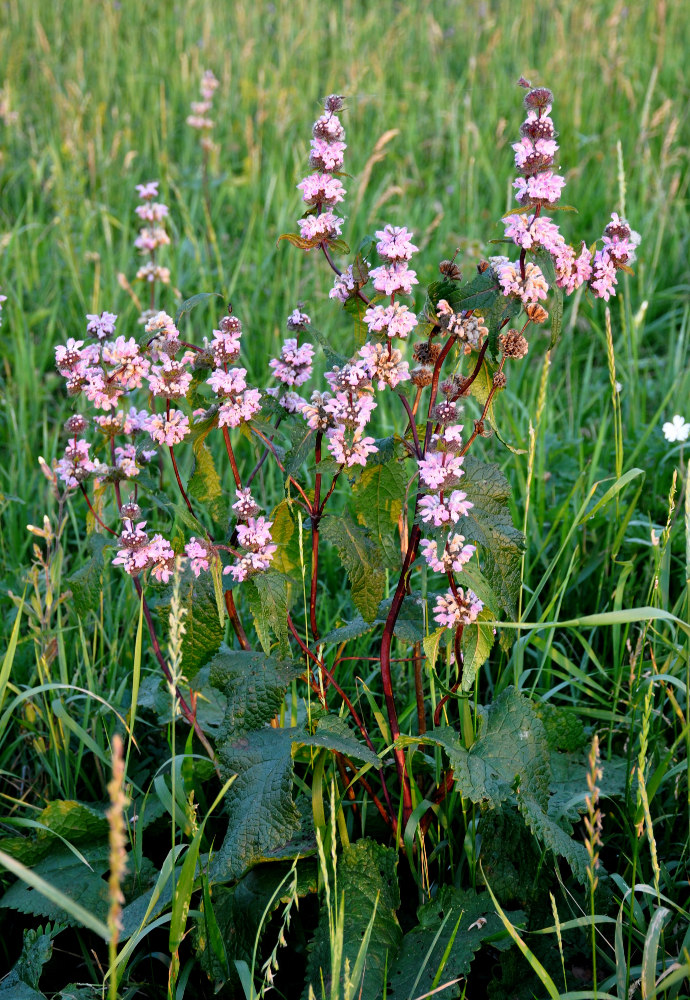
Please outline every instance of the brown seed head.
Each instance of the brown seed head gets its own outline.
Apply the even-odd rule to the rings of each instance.
[[[137,503],[133,501],[129,501],[122,505],[120,513],[122,519],[128,519],[132,521],[138,521],[141,516],[141,509]]]
[[[530,91],[525,95],[524,102],[524,107],[528,110],[534,109],[541,110],[553,104],[553,94],[548,88],[538,87]]]
[[[439,267],[440,273],[450,280],[461,280],[462,276],[461,269],[451,260],[444,260],[440,262]]]
[[[419,342],[415,344],[413,351],[413,359],[424,365],[431,365],[433,366],[441,351],[441,346],[430,342]]]
[[[499,335],[499,348],[505,356],[516,360],[525,357],[528,352],[528,342],[517,329],[509,329],[507,333]]]
[[[433,368],[428,365],[417,365],[410,373],[411,380],[416,387],[424,387],[431,384],[433,377]]]
[[[501,371],[496,371],[493,376],[493,384],[494,388],[499,389],[504,389],[507,383],[507,378],[505,374]]]
[[[336,113],[342,110],[344,106],[344,102],[345,98],[341,95],[332,94],[325,98],[324,105],[326,112]]]

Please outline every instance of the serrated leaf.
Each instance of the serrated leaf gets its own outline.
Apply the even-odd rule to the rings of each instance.
[[[290,233],[286,233],[279,236],[276,245],[284,240],[288,242],[292,245],[300,249],[312,249],[319,245],[322,241],[320,237],[312,238],[305,238],[298,234]]]
[[[374,620],[383,595],[385,584],[385,574],[380,550],[371,538],[367,530],[356,524],[348,514],[324,517],[321,523],[321,531],[323,539],[337,546],[341,561],[347,572],[351,587],[353,602],[366,621]]]
[[[328,238],[322,242],[327,243],[328,247],[336,253],[342,255],[346,255],[350,253],[350,247],[344,239],[340,238]]]
[[[412,595],[407,595],[403,600],[394,630],[394,635],[401,640],[413,643],[422,641],[425,635],[425,627],[423,601],[419,597]],[[369,623],[360,615],[355,616],[352,620],[337,628],[332,630],[320,639],[320,644],[345,642],[362,636],[372,631],[378,626],[385,625],[391,604],[392,598],[382,600],[377,611],[376,618]]]
[[[174,323],[177,327],[182,317],[190,312],[197,306],[208,301],[210,298],[222,298],[221,293],[213,292],[209,293],[203,292],[194,295],[183,302],[178,309],[175,315]]]
[[[440,988],[433,994],[445,1000],[451,1000],[458,995],[457,980],[468,974],[475,954],[487,938],[504,937],[507,941],[492,941],[492,947],[510,946],[510,939],[501,934],[503,926],[488,893],[478,894],[470,890],[459,890],[449,886],[442,886],[435,899],[418,909],[419,925],[405,935],[401,949],[389,972],[387,997],[391,1000],[401,1000],[429,995],[436,984],[437,971],[441,966]],[[515,911],[510,914],[512,922],[519,923],[524,919],[523,911]]]
[[[479,737],[469,749],[465,749],[458,734],[448,728],[433,730],[425,736],[414,738],[419,742],[432,742],[444,747],[459,791],[476,804],[496,808],[507,802],[515,802],[532,832],[553,852],[566,858],[579,881],[586,877],[587,854],[581,844],[575,842],[548,814],[551,775],[549,745],[544,726],[530,701],[515,689],[509,687],[483,712]]]
[[[485,310],[489,309],[498,296],[502,294],[496,277],[490,267],[468,282],[461,284],[446,281],[442,283],[445,294],[441,296],[446,299],[455,312],[465,311],[470,309],[479,311],[485,316]]]
[[[463,519],[462,532],[469,541],[479,543],[482,547],[482,567],[487,580],[507,614],[514,620],[517,616],[517,600],[519,593],[521,577],[521,560],[524,543],[523,535],[513,524],[508,504],[510,489],[508,482],[497,465],[481,462],[468,455],[465,460],[462,487],[473,506],[467,517]]]
[[[473,688],[477,672],[481,668],[488,658],[495,639],[493,626],[482,624],[482,621],[492,620],[495,615],[488,609],[484,609],[479,615],[476,621],[464,627],[462,639],[463,669],[462,673],[461,690],[466,693]]]
[[[187,491],[189,497],[201,503],[208,512],[214,524],[218,526],[225,526],[228,518],[228,497],[223,487],[212,455],[204,440],[206,434],[196,436],[193,445],[193,451],[195,458],[195,465],[194,470],[188,482]]]
[[[379,544],[384,555],[387,567],[392,570],[398,569],[401,562],[401,552],[397,530],[407,483],[404,471],[400,464],[394,460],[385,463],[365,467],[352,495],[355,514],[359,523],[365,525]]]
[[[278,547],[271,564],[274,570],[289,575],[300,567],[300,558],[298,534],[298,528],[292,515],[290,502],[285,498],[272,512],[270,516],[273,525],[271,531],[272,540]]]
[[[85,565],[67,578],[67,582],[72,592],[74,608],[79,618],[87,617],[88,612],[98,606],[102,591],[102,577],[104,565],[104,552],[112,544],[106,535],[93,533],[89,537],[88,546],[92,557]]]
[[[280,851],[300,829],[301,818],[292,798],[293,771],[292,748],[292,730],[265,728],[239,737],[218,747],[218,760],[224,781],[233,774],[238,775],[225,798],[229,819],[228,828],[223,844],[212,860],[211,881],[227,881],[239,879],[250,867],[278,855]]]
[[[376,768],[380,767],[379,758],[364,744],[359,741],[344,719],[336,715],[330,714],[319,718],[316,734],[299,734],[294,737],[294,742],[301,745],[324,748],[336,752],[342,753],[365,764],[369,764]]]
[[[234,651],[224,645],[209,664],[211,684],[222,692],[226,699],[226,706],[223,720],[218,729],[217,739],[219,743],[231,740],[250,731],[260,729],[274,718],[282,706],[289,683],[303,672],[302,665],[289,660],[280,660],[256,651]]]
[[[563,312],[563,291],[558,285],[554,285],[551,290],[552,292],[552,297],[550,305],[551,331],[549,350],[553,349],[560,338],[562,326]]]
[[[288,602],[287,577],[275,570],[268,570],[251,578],[245,586],[256,630],[265,653],[270,654],[272,646],[272,634],[276,639],[278,655],[283,658],[289,656],[290,649],[288,640],[287,621]]]
[[[291,447],[286,453],[284,467],[286,477],[295,475],[314,450],[315,432],[305,423],[301,421],[297,423],[291,423],[289,430],[291,441]]]
[[[45,1000],[44,995],[38,991],[39,982],[43,967],[51,959],[53,948],[49,925],[44,934],[41,928],[25,930],[23,936],[23,945],[20,957],[15,965],[0,983],[0,998],[7,1000]]]
[[[427,670],[434,670],[442,640],[447,639],[451,634],[445,626],[442,626],[433,633],[423,639],[423,649],[425,654]]]
[[[584,845],[575,841],[555,822],[545,813],[540,804],[529,794],[518,793],[518,807],[532,833],[550,850],[556,855],[564,857],[570,866],[576,879],[584,885],[587,881],[588,855]]]
[[[347,363],[348,357],[337,352],[333,349],[324,335],[319,330],[310,325],[309,330],[310,335],[315,339],[322,349],[327,363],[329,367],[335,366],[340,368]]]
[[[47,857],[31,868],[32,873],[49,883],[51,887],[81,906],[102,922],[106,922],[109,906],[108,883],[101,877],[108,868],[109,860],[109,849],[107,844],[87,852],[87,858],[90,868],[67,850],[54,850]],[[19,910],[21,912],[72,925],[78,922],[58,905],[39,892],[19,880],[8,889],[0,901],[0,907]]]
[[[360,1000],[377,1000],[384,986],[386,965],[390,965],[399,948],[402,935],[395,913],[400,903],[397,875],[397,852],[365,838],[343,851],[338,860],[337,873],[338,896],[344,895],[344,925],[341,974],[347,959],[351,971],[354,967],[361,942],[376,906],[376,913],[370,940],[362,982],[355,984],[355,996]],[[318,927],[311,945],[307,968],[307,982],[320,997],[320,981],[329,982],[331,976],[328,913],[322,909]],[[308,987],[302,995],[307,1000]]]
[[[190,568],[186,567],[182,572],[180,582],[180,601],[187,611],[184,621],[185,633],[182,643],[182,654],[181,669],[187,679],[191,679],[196,673],[219,649],[224,637],[224,626],[220,623],[214,583],[210,573],[203,573],[196,579]],[[149,600],[149,604],[156,614],[160,623],[162,634],[167,638],[169,631],[169,619],[171,588],[167,588],[161,596]]]

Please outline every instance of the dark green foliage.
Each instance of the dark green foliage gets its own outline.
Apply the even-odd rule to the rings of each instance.
[[[402,935],[395,912],[401,903],[397,878],[397,853],[365,838],[344,850],[338,859],[337,872],[337,897],[332,900],[336,909],[344,898],[343,967],[347,958],[352,973],[360,946],[375,907],[376,911],[362,984],[357,984],[355,995],[363,1000],[377,1000],[384,984],[386,966],[390,964],[400,945]],[[317,992],[320,988],[321,976],[328,985],[332,976],[329,948],[328,914],[322,909],[319,925],[311,946],[308,965],[307,980]],[[336,882],[330,887],[334,898]]]
[[[326,516],[321,523],[321,530],[323,538],[337,547],[342,562],[347,572],[350,583],[353,603],[366,621],[373,621],[383,595],[385,576],[381,553],[368,531],[355,523],[346,512],[340,516]]]
[[[67,582],[72,592],[75,610],[80,617],[86,617],[88,612],[97,608],[101,599],[103,571],[108,550],[111,544],[109,537],[103,534],[92,533],[89,539],[90,558],[87,563],[69,577]]]

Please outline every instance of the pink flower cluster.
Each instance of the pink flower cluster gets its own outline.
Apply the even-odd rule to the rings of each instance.
[[[483,603],[471,589],[457,588],[457,598],[451,589],[444,595],[437,596],[434,611],[434,618],[439,625],[451,628],[461,625],[467,625],[475,621],[483,609]]]
[[[207,382],[219,399],[218,426],[238,427],[242,422],[248,421],[261,410],[261,394],[258,389],[247,386],[246,378],[247,370],[241,367],[229,368],[224,358],[235,358],[239,352],[239,341],[242,329],[239,319],[233,316],[225,316],[221,321],[219,331],[214,331],[213,354],[215,369]]]
[[[167,583],[175,568],[175,554],[169,542],[158,532],[151,539],[145,530],[146,522],[140,522],[135,525],[132,519],[124,518],[125,527],[119,538],[120,547],[113,561],[113,565],[121,565],[129,575],[136,576],[149,569],[157,581]]]
[[[613,212],[610,223],[605,227],[603,235],[603,248],[594,254],[593,271],[590,286],[596,296],[608,301],[611,295],[615,296],[615,287],[617,283],[617,270],[623,267],[629,267],[636,259],[636,249],[640,242],[640,235],[631,229],[628,223]]]
[[[223,573],[230,574],[236,582],[241,582],[250,576],[268,569],[277,550],[277,545],[272,541],[271,530],[273,523],[263,516],[257,516],[261,509],[252,496],[248,488],[238,489],[236,493],[238,500],[233,506],[239,522],[236,528],[238,543],[243,550],[235,563],[224,568]]]
[[[201,132],[201,145],[203,149],[210,150],[214,146],[209,134],[216,123],[208,116],[212,108],[214,94],[220,83],[211,70],[206,70],[203,75],[200,86],[201,101],[191,102],[191,113],[186,119],[186,125]]]
[[[343,106],[343,98],[337,95],[331,95],[325,99],[324,114],[314,122],[312,133],[310,165],[314,172],[303,179],[298,187],[309,210],[307,215],[298,221],[301,237],[312,244],[304,248],[308,250],[323,242],[337,237],[341,234],[343,220],[331,210],[334,206],[343,201],[345,190],[340,178],[333,176],[333,172],[342,169],[345,147],[345,132],[337,113]]]
[[[147,282],[151,287],[151,303],[154,297],[153,287],[155,282],[170,284],[170,270],[160,265],[156,258],[159,248],[170,244],[170,238],[165,228],[164,223],[169,214],[168,206],[157,200],[159,194],[158,181],[152,181],[135,186],[141,202],[135,209],[137,215],[144,224],[135,240],[135,246],[142,255],[148,255],[149,259],[137,270],[136,279]],[[141,321],[145,323],[153,314],[151,308],[142,315]]]
[[[550,115],[553,99],[551,92],[544,88],[533,88],[525,97],[526,117],[521,127],[521,140],[513,145],[516,165],[521,175],[514,182],[517,203],[535,212],[509,215],[505,220],[505,235],[524,251],[543,249],[552,256],[558,286],[570,295],[583,284],[588,284],[595,296],[608,300],[615,292],[617,269],[632,262],[640,238],[615,212],[604,233],[604,247],[595,254],[594,259],[583,241],[579,250],[568,244],[553,221],[542,214],[559,200],[565,180],[552,170],[554,157],[558,149],[554,125]],[[539,268],[534,263],[528,263],[522,268],[502,257],[500,265],[494,267],[505,295],[517,296],[528,306],[546,297],[547,285]]]

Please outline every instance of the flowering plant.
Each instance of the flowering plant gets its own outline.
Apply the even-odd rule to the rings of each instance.
[[[640,237],[614,212],[597,249],[570,246],[549,214],[557,211],[565,180],[555,167],[557,145],[550,90],[523,82],[526,115],[514,144],[516,208],[504,218],[504,243],[511,252],[478,262],[475,277],[465,282],[455,259],[443,261],[417,312],[410,299],[420,280],[411,265],[418,249],[406,227],[387,224],[361,240],[350,264],[340,269],[333,258],[349,254],[338,209],[345,201],[343,97],[330,95],[312,129],[310,173],[298,184],[305,206],[298,232],[280,237],[306,253],[317,252],[335,274],[330,297],[355,321],[354,350],[340,354],[299,305],[287,316],[287,336],[278,357],[270,359],[271,386],[254,387],[240,363],[244,323],[230,310],[201,342],[184,341],[180,321],[204,295],[187,301],[174,316],[155,308],[155,286],[171,279],[155,253],[169,242],[156,182],[140,185],[142,230],[135,245],[148,259],[136,275],[152,289],[142,340],[116,333],[116,315],[87,316],[87,340],[71,340],[56,350],[56,363],[71,396],[91,403],[95,415],[76,413],[66,423],[68,442],[57,469],[67,488],[82,491],[102,543],[94,559],[112,546],[111,562],[131,577],[140,596],[155,655],[169,680],[171,674],[158,638],[169,580],[182,575],[189,599],[182,667],[189,677],[208,666],[211,685],[225,698],[225,718],[214,744],[199,720],[194,697],[178,691],[181,709],[221,773],[239,775],[229,795],[230,827],[210,871],[215,881],[235,881],[266,857],[300,857],[314,829],[294,798],[293,779],[301,746],[332,753],[344,789],[361,786],[396,847],[414,830],[423,838],[438,807],[455,788],[473,802],[495,805],[510,797],[549,850],[566,857],[578,878],[587,870],[585,853],[549,815],[537,765],[544,728],[527,698],[508,690],[487,711],[478,742],[493,760],[481,774],[467,763],[474,733],[461,716],[504,617],[516,619],[523,541],[508,512],[509,487],[498,467],[476,456],[478,440],[493,433],[494,408],[515,364],[525,363],[533,330],[551,321],[551,346],[558,340],[563,297],[585,285],[594,299],[615,296],[618,272],[631,266]],[[336,552],[349,581],[351,608],[338,624],[324,616],[324,544]],[[349,642],[362,663],[378,663],[380,688],[366,704],[344,690],[337,675]],[[417,711],[415,726],[400,721],[396,673],[398,662],[412,663]],[[312,707],[305,722],[284,726],[286,691],[299,678]],[[273,508],[255,485],[266,461],[276,463],[285,492]],[[325,386],[303,389],[312,378],[318,348],[326,358]],[[221,439],[233,487],[228,490],[211,443]],[[408,961],[396,929],[389,970]],[[415,749],[429,746],[444,751],[443,769]],[[385,977],[384,964],[368,972],[372,997]],[[177,500],[160,489],[166,464],[172,472]],[[395,407],[400,419],[394,432],[376,418]],[[189,446],[194,470],[185,478],[180,451]],[[450,684],[435,669],[442,655],[450,669]],[[459,705],[462,737],[451,729]],[[191,126],[210,129],[208,119],[194,117]],[[158,530],[148,527],[156,513],[165,519]],[[215,88],[208,85],[204,116]]]

